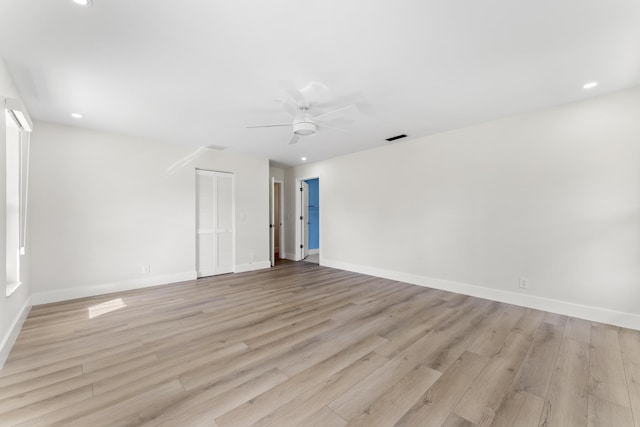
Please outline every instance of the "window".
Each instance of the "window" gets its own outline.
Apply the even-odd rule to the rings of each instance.
[[[6,184],[6,296],[11,295],[21,284],[20,274],[21,258],[25,253],[26,235],[26,225],[28,178],[29,148],[29,133],[31,129],[31,123],[22,104],[14,100],[7,100],[5,112],[6,132],[5,154]]]

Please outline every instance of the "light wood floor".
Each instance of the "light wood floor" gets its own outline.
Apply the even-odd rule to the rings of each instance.
[[[640,427],[640,332],[322,267],[313,264],[285,262],[272,270],[234,275],[34,307],[0,377],[0,425],[73,426],[162,425],[171,426],[393,426],[631,426]]]

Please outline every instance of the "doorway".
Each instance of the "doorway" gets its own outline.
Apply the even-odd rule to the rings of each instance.
[[[284,185],[283,181],[276,180],[272,176],[270,190],[270,251],[271,267],[275,266],[277,262],[281,257],[281,254],[284,254],[284,226],[283,228],[284,214],[283,210],[284,202],[284,195],[283,191]]]
[[[233,173],[202,170],[196,169],[196,269],[198,278],[203,277],[234,272],[235,265],[235,177]]]
[[[318,177],[297,180],[299,188],[299,198],[297,202],[298,209],[300,213],[299,217],[300,219],[299,225],[296,229],[299,242],[300,251],[298,259],[319,264],[320,258],[320,183]]]

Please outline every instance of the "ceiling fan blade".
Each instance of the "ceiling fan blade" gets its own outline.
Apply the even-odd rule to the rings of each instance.
[[[295,144],[299,142],[300,137],[298,135],[294,134],[291,139],[289,143],[291,146],[291,144]]]
[[[313,117],[313,121],[321,121],[326,120],[330,118],[335,115],[343,115],[353,113],[358,113],[359,111],[357,107],[353,104],[349,104],[335,109],[330,111]]]
[[[298,104],[307,104],[306,100],[299,89],[290,81],[280,81],[280,84],[287,94]]]
[[[324,124],[319,124],[318,127],[320,129],[324,129],[336,131],[344,133],[350,134],[352,133],[348,130],[340,128],[329,126],[328,126]]]
[[[274,98],[274,101],[278,102],[281,108],[285,111],[290,115],[295,118],[298,112],[294,105],[284,99],[278,98]]]
[[[324,109],[325,108],[337,105],[343,105],[354,104],[359,107],[365,100],[364,94],[359,91],[343,95],[325,102],[314,102],[314,108]]]
[[[272,124],[264,125],[248,126],[245,128],[260,128],[277,127],[292,126],[291,122],[287,124]]]

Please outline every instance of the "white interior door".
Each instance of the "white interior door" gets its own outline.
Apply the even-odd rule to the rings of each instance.
[[[235,235],[234,212],[234,175],[230,173],[196,170],[197,198],[196,226],[197,230],[196,242],[197,246],[197,271],[198,277],[202,277],[233,272],[235,263]]]
[[[308,184],[304,180],[301,182],[302,194],[301,201],[302,199],[301,212],[302,212],[301,219],[302,224],[301,225],[303,231],[302,236],[302,259],[306,258],[308,255],[309,247],[308,243],[309,239],[309,188]]]
[[[234,175],[229,173],[217,173],[216,186],[216,241],[215,274],[221,274],[234,272],[235,264],[234,211]]]
[[[275,266],[275,223],[276,219],[275,216],[275,178],[272,176],[270,184],[270,221],[269,225],[270,229],[270,253],[271,267]]]

